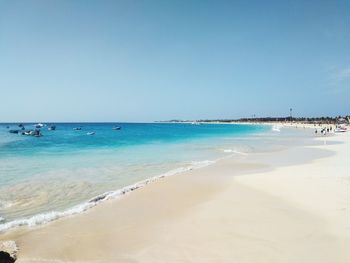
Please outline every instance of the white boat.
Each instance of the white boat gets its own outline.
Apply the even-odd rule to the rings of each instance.
[[[22,132],[22,135],[32,136],[37,137],[41,137],[42,135],[41,131],[39,130],[41,129],[37,129],[35,130],[31,130]]]
[[[88,132],[87,135],[95,135],[95,132]]]
[[[30,131],[26,131],[21,134],[26,135],[30,136],[33,135],[33,131],[31,129]]]
[[[340,127],[336,127],[334,131],[335,133],[346,132],[347,130],[347,128],[345,127],[338,126]]]
[[[36,129],[37,128],[41,128],[44,127],[44,124],[40,123],[34,125]]]

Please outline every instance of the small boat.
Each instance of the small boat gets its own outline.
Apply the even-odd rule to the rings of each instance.
[[[74,130],[81,130],[83,128],[79,127],[75,127],[75,128],[72,129]]]
[[[36,131],[35,129],[32,135],[32,136],[37,137],[41,137],[42,135],[40,130],[36,129]]]
[[[20,130],[9,130],[9,133],[18,134]]]
[[[34,130],[30,130],[22,132],[22,135],[31,136],[37,137],[41,137],[42,135],[41,131],[39,130],[41,129],[36,129]]]
[[[111,129],[114,130],[121,130],[121,127],[117,126],[115,126]]]
[[[346,132],[347,130],[347,128],[346,127],[342,127],[338,126],[340,127],[336,127],[334,131],[335,133]]]
[[[35,127],[35,128],[39,129],[45,126],[43,125],[45,124],[39,123],[34,125]]]
[[[50,131],[52,131],[56,130],[56,126],[54,125],[51,126],[47,129]]]
[[[30,136],[32,134],[33,130],[30,130],[22,132],[22,135],[25,135]]]
[[[24,125],[23,124],[19,124],[18,127],[22,127],[23,129]]]
[[[87,135],[95,135],[95,132],[88,132]]]

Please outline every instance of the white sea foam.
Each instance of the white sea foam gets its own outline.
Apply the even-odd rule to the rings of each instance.
[[[247,155],[247,153],[239,151],[232,149],[224,149],[223,151],[226,153],[233,153],[241,155]]]
[[[160,175],[152,177],[128,186],[122,188],[117,190],[113,191],[106,192],[93,198],[88,201],[73,207],[64,211],[53,211],[45,213],[38,214],[29,218],[24,218],[11,221],[0,224],[0,233],[17,227],[24,226],[28,226],[30,227],[47,223],[61,218],[75,215],[83,212],[91,208],[104,201],[118,198],[133,191],[143,187],[150,183],[155,182],[163,178],[171,176],[188,171],[195,169],[202,168],[211,165],[217,161],[204,160],[206,161],[197,161],[191,162],[191,165],[185,167],[181,167],[169,171]],[[0,217],[0,222],[4,222],[4,219]]]
[[[272,126],[272,131],[276,132],[280,132],[281,130],[281,126],[275,125]]]

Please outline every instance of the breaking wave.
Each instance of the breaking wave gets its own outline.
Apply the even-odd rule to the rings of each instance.
[[[114,191],[109,191],[95,197],[85,202],[63,211],[52,211],[35,215],[31,217],[27,218],[18,219],[0,224],[0,233],[17,227],[24,226],[28,226],[30,227],[47,223],[61,218],[75,215],[83,212],[97,205],[102,202],[112,199],[119,198],[138,189],[142,188],[147,185],[151,183],[155,182],[163,178],[171,176],[188,171],[195,169],[202,168],[211,165],[217,161],[204,160],[206,161],[200,161],[192,162],[191,165],[174,169],[160,175],[152,177]],[[0,223],[6,220],[4,218],[0,217]]]

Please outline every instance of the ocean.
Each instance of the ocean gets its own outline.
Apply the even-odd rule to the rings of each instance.
[[[43,137],[36,137],[10,133],[9,129],[19,129],[17,124],[0,124],[0,231],[23,225],[32,225],[41,224],[62,217],[82,212],[107,199],[115,198],[157,179],[212,164],[217,160],[229,155],[243,155],[268,149],[278,149],[284,137],[279,132],[272,130],[270,126],[258,125],[203,124],[195,125],[188,123],[55,123],[56,130],[48,131],[49,125],[41,128]],[[33,124],[26,123],[26,129],[33,129]],[[120,126],[121,130],[113,130],[113,126]],[[81,126],[81,130],[73,129]],[[279,135],[281,140],[275,140]],[[94,135],[87,134],[94,131]]]

